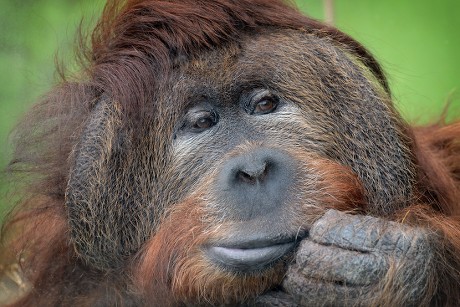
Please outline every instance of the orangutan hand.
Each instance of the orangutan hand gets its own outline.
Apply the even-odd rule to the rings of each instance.
[[[311,228],[308,237],[301,242],[295,257],[295,261],[289,268],[282,287],[284,291],[272,292],[258,299],[262,304],[276,306],[357,306],[378,305],[393,306],[402,304],[406,306],[420,305],[420,298],[426,297],[425,291],[430,291],[429,286],[434,269],[434,254],[433,241],[428,230],[413,227],[369,216],[350,215],[334,210],[328,210]]]

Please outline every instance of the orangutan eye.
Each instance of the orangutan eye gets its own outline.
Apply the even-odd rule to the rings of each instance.
[[[261,115],[270,113],[276,110],[279,103],[279,98],[268,90],[263,88],[262,90],[258,90],[253,93],[248,102],[246,109],[249,114],[254,115]]]
[[[196,111],[191,111],[187,116],[184,124],[182,128],[191,132],[198,133],[202,132],[216,125],[218,121],[218,115],[215,111],[211,110],[198,110]]]
[[[193,128],[198,130],[202,130],[210,128],[216,124],[216,122],[213,116],[205,115],[204,116],[197,119],[193,125]]]
[[[254,114],[265,114],[273,112],[276,109],[277,105],[277,101],[273,101],[275,100],[271,97],[266,97],[257,103],[254,109]]]

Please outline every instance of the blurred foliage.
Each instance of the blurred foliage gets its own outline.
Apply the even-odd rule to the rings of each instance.
[[[55,73],[55,60],[72,62],[77,29],[81,23],[88,28],[94,24],[102,9],[104,0],[0,0],[0,126],[0,169],[4,169],[11,155],[12,148],[8,141],[8,135],[20,117],[35,100],[49,89],[57,80]],[[5,195],[9,182],[8,173],[4,176],[0,176],[0,221],[9,204]]]
[[[460,1],[455,0],[433,1],[426,0],[410,1],[389,0],[385,1],[350,0],[334,0],[336,26],[361,42],[373,52],[388,74],[398,108],[408,120],[425,122],[439,116],[448,96],[456,89],[460,88]],[[7,145],[8,133],[28,106],[55,83],[55,56],[57,50],[59,59],[71,62],[76,30],[83,16],[83,24],[89,27],[93,25],[103,6],[104,0],[0,0],[0,168],[4,168],[11,154],[11,145]],[[321,0],[297,0],[298,8],[318,19],[323,19],[323,4]],[[7,207],[5,198],[0,194],[0,218]],[[6,190],[7,176],[0,184],[0,193]]]

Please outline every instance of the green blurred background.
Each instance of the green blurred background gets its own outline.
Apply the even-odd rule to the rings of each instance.
[[[429,0],[406,1],[396,0],[379,1],[359,0],[332,0],[334,10],[333,21],[337,27],[363,43],[380,61],[388,75],[397,107],[406,119],[412,122],[425,123],[436,118],[441,112],[449,96],[456,102],[460,86],[460,0],[433,1]],[[88,26],[93,25],[103,6],[103,0],[0,0],[0,168],[4,168],[12,151],[7,139],[9,132],[28,106],[55,83],[55,56],[65,61],[71,61],[76,28],[84,15],[83,23]],[[301,10],[313,17],[324,20],[324,1],[320,0],[298,0],[297,4]],[[0,181],[0,219],[8,207],[4,195],[8,182],[7,178]],[[455,105],[450,112],[455,113]]]

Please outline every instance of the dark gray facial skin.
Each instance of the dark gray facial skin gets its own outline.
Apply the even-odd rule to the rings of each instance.
[[[232,57],[218,54],[216,60],[204,63],[198,60],[190,65],[192,72],[185,74],[185,79],[190,78],[189,84],[184,87],[198,92],[185,94],[191,98],[206,92],[209,97],[199,97],[208,105],[202,109],[212,109],[219,117],[218,122],[203,133],[194,133],[186,128],[178,129],[178,137],[173,145],[184,159],[187,154],[181,154],[185,147],[192,155],[191,160],[201,161],[205,155],[211,154],[203,165],[209,169],[213,160],[219,163],[218,157],[244,142],[262,142],[266,147],[300,148],[327,158],[334,159],[352,168],[363,181],[375,212],[384,213],[396,209],[387,205],[404,206],[411,195],[411,183],[414,175],[407,141],[399,131],[401,124],[392,107],[388,97],[366,78],[367,74],[348,55],[325,40],[293,32],[289,35],[275,33],[245,40],[242,49]],[[277,107],[267,114],[252,112],[259,99],[272,99],[276,101]],[[200,153],[202,157],[193,157],[193,152]],[[271,41],[277,41],[276,47],[272,46]]]
[[[156,105],[167,105],[171,107],[159,109],[136,137],[148,141],[138,144],[130,140],[129,132],[110,124],[114,131],[110,156],[113,161],[105,172],[107,183],[100,187],[95,199],[85,202],[85,186],[91,190],[91,179],[84,176],[89,167],[73,174],[68,187],[76,193],[69,193],[68,205],[76,239],[82,254],[106,255],[112,264],[118,262],[117,242],[121,241],[127,252],[136,250],[145,239],[151,236],[159,216],[168,208],[185,198],[213,175],[217,178],[210,193],[215,201],[211,206],[216,213],[232,221],[260,224],[260,217],[271,213],[278,217],[270,227],[288,238],[295,236],[296,230],[282,231],[276,227],[277,220],[282,226],[288,221],[290,213],[283,213],[288,203],[290,208],[298,206],[299,193],[311,193],[314,188],[297,184],[312,175],[289,153],[299,151],[326,159],[334,160],[351,168],[361,180],[366,191],[370,212],[385,215],[406,205],[411,196],[413,168],[407,141],[402,134],[402,125],[383,90],[369,80],[369,73],[349,55],[329,41],[294,31],[275,32],[242,38],[240,45],[231,45],[187,61],[158,86]],[[112,218],[119,223],[117,234],[107,232],[105,227],[92,220],[85,227],[78,218],[88,207],[71,205],[83,201],[87,204],[99,203],[98,208],[90,208],[93,216],[97,211],[108,214],[103,205],[109,201],[135,210],[127,214]],[[268,165],[269,175],[261,186],[245,180],[241,173],[265,171],[264,164]],[[111,195],[103,190],[114,191],[111,182],[127,182],[126,195]],[[238,154],[238,147],[246,144],[257,144],[259,148]],[[95,151],[92,145],[81,150],[81,159],[87,159],[85,151]],[[97,243],[98,248],[84,246],[80,241]],[[116,168],[121,166],[130,169],[130,173],[119,173]],[[100,116],[95,119],[93,126],[104,126]],[[98,133],[97,127],[86,133]],[[236,174],[240,174],[238,180],[231,182]],[[106,242],[95,237],[106,238],[111,242]],[[123,201],[109,200],[116,196]],[[130,225],[139,225],[129,231]]]
[[[295,184],[312,175],[290,155],[289,151],[301,150],[323,158],[335,160],[348,166],[359,175],[365,186],[372,211],[379,214],[386,214],[405,205],[411,196],[412,164],[408,146],[399,131],[400,125],[386,97],[378,96],[383,92],[368,81],[363,70],[352,61],[348,55],[326,41],[292,32],[291,35],[274,33],[244,40],[241,48],[222,53],[218,51],[203,60],[193,60],[181,77],[173,79],[184,81],[174,85],[173,93],[180,93],[183,87],[187,92],[181,95],[189,98],[187,109],[181,111],[183,115],[176,127],[173,145],[174,168],[181,170],[184,190],[193,191],[206,174],[217,174],[212,194],[214,201],[210,209],[219,212],[224,219],[243,223],[246,233],[239,231],[226,242],[219,242],[219,246],[230,246],[239,248],[276,246],[301,239],[296,229],[285,230],[290,212],[285,208],[292,207],[299,192],[309,188]],[[259,267],[250,255],[238,265],[231,255],[221,255],[221,259],[211,252],[209,256],[221,266],[236,270],[247,271],[249,267],[257,271]],[[270,265],[273,257],[277,259],[292,248],[285,247],[280,254],[260,251],[262,265]],[[257,144],[258,148],[234,154],[235,148],[246,143]],[[274,49],[271,41],[278,41]]]

